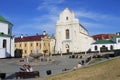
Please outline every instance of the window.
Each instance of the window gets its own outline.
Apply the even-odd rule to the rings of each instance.
[[[11,30],[9,26],[8,30],[8,34],[11,34]]]
[[[113,50],[113,46],[111,44],[110,49],[111,50]]]
[[[31,52],[32,54],[32,49]]]
[[[67,28],[66,33],[66,39],[69,39],[69,30]]]
[[[45,47],[45,42],[44,45]]]
[[[21,44],[19,44],[19,47],[21,47]]]
[[[25,42],[25,46],[26,48],[26,44]]]
[[[95,46],[95,50],[97,50],[97,46]]]
[[[3,41],[3,48],[6,48],[7,43],[5,39]]]
[[[38,43],[36,43],[36,46],[38,46]]]
[[[41,43],[40,45],[40,50],[41,48]]]
[[[32,44],[31,42],[31,46],[32,48]]]
[[[48,47],[50,47],[50,43],[48,43]]]
[[[120,43],[120,39],[119,38],[118,43]]]
[[[25,54],[27,54],[27,50],[25,50]]]
[[[66,17],[66,20],[68,20],[68,17]]]

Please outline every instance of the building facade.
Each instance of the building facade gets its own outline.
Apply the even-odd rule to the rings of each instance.
[[[55,51],[56,53],[60,53],[63,52],[61,53],[74,52],[79,52],[88,51],[90,48],[90,44],[94,42],[93,38],[88,35],[88,33],[87,29],[80,24],[78,19],[76,18],[75,17],[74,12],[73,12],[67,8],[60,14],[59,19],[56,24],[56,36],[55,34],[56,38],[55,45],[56,45],[55,47]]]
[[[26,57],[29,56],[30,53],[35,53],[35,50],[37,50],[37,52],[45,55],[49,55],[51,53],[50,48],[50,43],[51,45],[50,41],[51,41],[50,37],[46,34],[47,35],[42,35],[28,36],[23,37],[23,36],[15,38],[15,50],[19,50],[18,49],[22,50],[22,57]]]
[[[12,35],[12,28],[13,24],[6,20],[4,17],[0,16],[0,58],[13,57],[14,57],[14,39]]]
[[[91,51],[100,51],[98,52],[110,51],[120,49],[120,36],[116,36],[111,39],[107,39],[99,40],[92,44],[91,45]]]

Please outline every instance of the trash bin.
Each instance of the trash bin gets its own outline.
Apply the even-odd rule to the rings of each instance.
[[[48,70],[46,71],[47,75],[51,75],[52,74],[51,70]]]
[[[6,73],[0,73],[0,77],[1,79],[5,79],[6,75]]]
[[[81,63],[83,66],[85,62],[84,61],[83,59],[81,62]]]

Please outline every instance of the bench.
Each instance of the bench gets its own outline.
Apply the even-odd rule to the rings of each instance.
[[[16,74],[16,79],[21,78],[23,78],[28,77],[26,78],[33,77],[37,77],[35,76],[39,77],[39,71],[34,71],[30,72],[18,72],[14,73]]]
[[[6,73],[0,73],[0,80],[5,79],[6,75]]]

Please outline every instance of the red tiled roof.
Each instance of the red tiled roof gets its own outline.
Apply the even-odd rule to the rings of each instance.
[[[40,41],[42,37],[43,39],[44,35],[36,35],[34,36],[26,36],[22,38],[20,37],[15,38],[15,42],[20,42],[33,41]]]
[[[96,40],[109,39],[113,37],[114,36],[116,35],[114,34],[99,34],[91,36]]]

